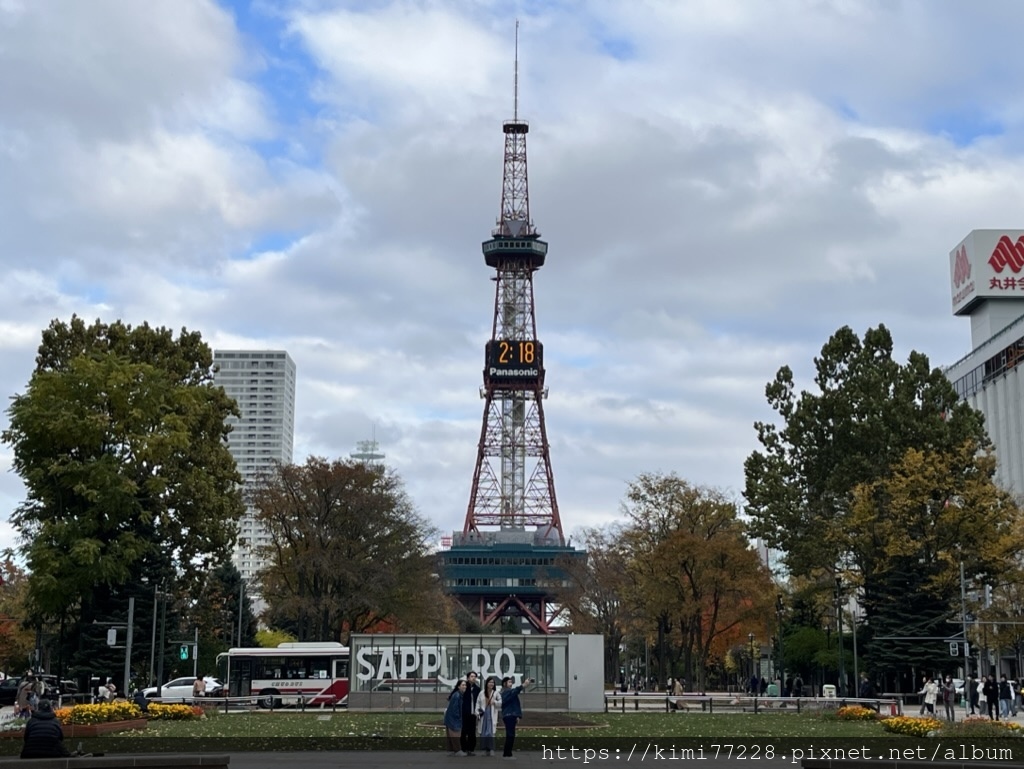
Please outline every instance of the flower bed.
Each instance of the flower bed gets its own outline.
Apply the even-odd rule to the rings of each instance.
[[[933,718],[915,718],[907,716],[897,716],[883,719],[881,723],[885,730],[892,733],[920,737],[924,737],[943,728],[943,722]]]
[[[56,718],[64,725],[92,725],[101,723],[137,720],[142,717],[142,713],[138,706],[132,702],[124,701],[116,701],[111,703],[89,704],[81,704],[68,708],[61,708],[55,711]]]
[[[150,720],[191,720],[205,718],[205,713],[201,707],[184,704],[173,704],[149,703],[147,711],[147,715]]]
[[[880,717],[877,712],[871,708],[858,705],[850,705],[839,708],[835,715],[839,720],[850,721],[867,721],[876,720]]]

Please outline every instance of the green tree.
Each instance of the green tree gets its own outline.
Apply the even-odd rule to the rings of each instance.
[[[851,554],[847,526],[854,487],[884,478],[910,447],[929,447],[936,451],[952,450],[969,443],[981,451],[989,447],[981,414],[960,400],[941,370],[930,368],[927,357],[914,351],[904,365],[893,359],[893,340],[884,325],[867,331],[862,342],[848,326],[840,329],[830,338],[814,361],[816,393],[803,391],[798,394],[791,369],[785,365],[765,388],[769,404],[782,420],[782,427],[761,421],[755,424],[762,450],[753,452],[745,461],[745,493],[751,533],[783,552],[790,573],[804,576],[820,570],[830,573]]]
[[[862,342],[848,327],[835,332],[815,361],[817,393],[797,392],[791,370],[784,366],[766,389],[768,400],[783,424],[755,424],[763,448],[746,459],[746,498],[751,532],[783,551],[791,574],[830,584],[837,574],[857,591],[872,637],[944,635],[958,599],[958,563],[963,560],[969,578],[990,578],[1007,568],[1006,554],[1019,543],[1020,524],[1018,508],[993,485],[994,461],[981,414],[960,400],[941,370],[931,368],[925,355],[913,351],[904,365],[894,360],[891,334],[883,326],[867,331]],[[914,653],[912,641],[906,647],[871,645],[874,661],[905,665],[933,660],[939,644]]]
[[[265,616],[271,625],[294,634],[300,640],[342,641],[351,632],[363,632],[374,627],[413,631],[436,631],[447,625],[447,602],[442,595],[430,546],[437,533],[413,508],[397,475],[381,468],[358,462],[310,457],[304,465],[281,465],[251,486],[250,503],[269,534],[271,543],[261,550],[269,565],[260,575],[261,594],[269,606]]]
[[[96,322],[90,325],[74,316],[69,323],[56,320],[43,332],[35,369],[24,393],[15,396],[8,412],[10,423],[1,440],[13,448],[13,466],[26,485],[27,497],[10,519],[20,536],[19,550],[30,572],[26,609],[34,623],[53,620],[67,627],[65,642],[73,656],[92,664],[82,628],[125,617],[128,593],[142,597],[153,590],[142,579],[196,586],[211,565],[227,558],[243,508],[236,465],[226,447],[227,417],[238,413],[234,404],[212,380],[212,353],[198,333],[184,330],[176,337],[169,329]]]
[[[255,641],[260,647],[269,648],[275,648],[284,643],[291,643],[297,640],[294,636],[284,631],[272,629],[264,629],[256,631]]]
[[[257,620],[254,614],[251,597],[242,590],[242,576],[231,561],[226,561],[205,574],[203,581],[198,591],[182,596],[186,605],[185,617],[188,626],[182,629],[186,637],[197,628],[199,632],[199,669],[207,671],[216,671],[216,656],[231,647],[253,647],[256,643]],[[242,598],[241,614],[239,618],[239,598]]]

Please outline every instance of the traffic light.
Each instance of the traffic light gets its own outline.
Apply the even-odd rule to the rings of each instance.
[[[107,632],[107,645],[112,646],[116,645],[117,641],[117,632],[116,628],[110,628]]]
[[[189,660],[189,646],[184,644],[179,646],[179,660]]]

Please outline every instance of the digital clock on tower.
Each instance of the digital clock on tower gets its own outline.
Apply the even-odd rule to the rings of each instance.
[[[539,379],[543,368],[543,347],[539,341],[533,340],[499,339],[487,343],[486,357],[487,373],[490,378],[497,381],[526,381]]]

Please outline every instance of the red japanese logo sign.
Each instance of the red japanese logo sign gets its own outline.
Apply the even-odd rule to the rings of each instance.
[[[1024,236],[1019,237],[1015,244],[1008,236],[1002,235],[988,261],[996,273],[1002,273],[1007,266],[1013,273],[1019,273],[1024,267]]]
[[[965,246],[961,246],[956,252],[954,262],[954,270],[953,272],[954,286],[958,288],[970,278],[971,272],[971,265],[967,255]]]

